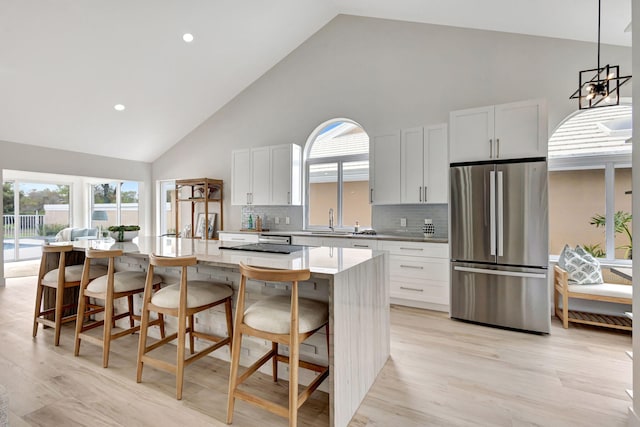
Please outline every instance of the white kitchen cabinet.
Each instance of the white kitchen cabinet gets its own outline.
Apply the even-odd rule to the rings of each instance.
[[[300,146],[293,144],[286,144],[282,145],[270,146],[271,162],[271,188],[269,205],[300,205],[302,201],[301,198],[302,193],[301,188],[302,159]]]
[[[292,244],[296,245],[311,246],[322,246],[322,244],[321,237],[311,236],[304,236],[294,235],[290,237],[292,238]]]
[[[447,203],[448,197],[448,167],[447,124],[413,128],[402,130],[400,147],[401,155],[400,171],[401,175],[401,203]]]
[[[450,112],[450,124],[449,161],[453,163],[458,162],[535,157],[546,157],[548,141],[547,134],[547,109],[545,100],[528,100],[511,103],[456,111]]]
[[[375,136],[370,139],[370,149],[369,153],[370,163],[370,203],[379,205],[386,204],[400,204],[400,131],[395,131]]]
[[[243,150],[236,150],[232,152],[231,204],[235,205],[245,205],[250,203],[251,183],[251,149],[245,149]]]
[[[378,245],[378,241],[374,239],[369,239],[346,237],[314,236],[304,235],[306,236],[292,235],[292,244],[298,245],[335,247],[348,248],[373,249],[377,249]]]
[[[301,147],[295,144],[285,144],[281,145],[267,146],[232,151],[232,197],[231,204],[236,205],[301,205]]]
[[[379,241],[379,249],[389,251],[390,290],[391,302],[397,304],[442,311],[448,311],[450,286],[449,271],[449,253],[448,244],[441,243],[384,241]]]
[[[223,242],[222,245],[227,246],[245,244],[258,243],[259,234],[247,233],[218,232],[218,236],[219,240]]]

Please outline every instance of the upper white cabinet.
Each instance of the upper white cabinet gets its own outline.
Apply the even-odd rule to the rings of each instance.
[[[374,136],[370,139],[370,175],[369,179],[370,187],[370,203],[375,204],[396,204],[400,203],[400,131],[394,131],[382,135]]]
[[[372,204],[408,204],[431,203],[447,203],[448,197],[448,157],[447,124],[405,129],[372,137],[370,141],[370,196]]]
[[[301,147],[295,144],[267,146],[232,151],[232,176],[231,188],[232,197],[230,202],[234,205],[301,205]]]
[[[402,130],[400,151],[401,155],[400,174],[400,187],[401,203],[447,203],[448,185],[448,158],[447,135],[447,124],[414,128]]]
[[[450,151],[449,162],[458,162],[521,158],[530,157],[546,157],[548,140],[547,135],[547,109],[545,100],[529,100],[518,102],[450,112]]]

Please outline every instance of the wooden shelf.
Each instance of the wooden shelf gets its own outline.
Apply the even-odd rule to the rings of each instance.
[[[175,185],[176,195],[175,204],[176,230],[182,237],[191,238],[203,238],[201,234],[205,234],[207,240],[217,240],[216,233],[223,230],[223,181],[218,179],[202,178],[188,179],[176,180]],[[183,219],[181,224],[180,216],[185,203],[190,207],[190,218]],[[212,225],[209,221],[213,218],[213,214],[217,215]],[[185,235],[185,228],[190,225],[190,231]],[[211,205],[215,205],[212,212]]]

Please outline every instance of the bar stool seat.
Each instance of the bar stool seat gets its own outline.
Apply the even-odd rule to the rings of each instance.
[[[143,369],[146,364],[176,375],[176,398],[181,401],[184,381],[184,367],[226,345],[231,349],[233,331],[231,305],[233,291],[228,285],[221,283],[187,280],[188,266],[196,266],[197,260],[195,256],[172,257],[163,257],[152,254],[149,258],[148,276],[144,292],[137,362],[137,382],[141,383]],[[224,305],[227,329],[227,337],[219,336],[195,330],[195,314],[212,308],[218,305]],[[166,315],[177,317],[177,332],[163,338],[150,345],[147,344],[147,326],[152,311],[158,313],[159,316]],[[155,267],[180,267],[180,282],[166,287],[153,294],[149,278],[154,272]],[[149,353],[161,346],[171,342],[177,338],[177,352],[174,364],[154,357]],[[210,341],[210,345],[195,353],[195,338]],[[189,355],[186,355],[186,339],[189,335]]]
[[[73,265],[64,267],[64,282],[80,282],[83,270],[83,265]],[[55,269],[46,273],[43,278],[42,285],[50,287],[58,287],[58,281],[59,269]],[[106,276],[107,272],[107,267],[102,265],[96,265],[91,269],[90,279],[95,279],[101,276]]]
[[[256,302],[249,307],[245,312],[244,317],[244,323],[257,330],[278,334],[289,334],[291,325],[291,300],[290,296],[274,296]],[[299,328],[299,333],[305,333],[313,330],[317,330],[328,322],[328,309],[327,304],[319,301],[303,298],[299,298],[298,314]]]
[[[188,281],[187,286],[188,290],[186,308],[193,308],[210,304],[231,297],[233,293],[232,289],[228,286],[223,284],[203,281]],[[164,287],[152,296],[151,303],[156,306],[171,309],[175,309],[179,308],[180,300],[180,284],[175,284]]]
[[[42,256],[38,276],[32,337],[36,337],[39,323],[54,328],[54,346],[59,345],[62,324],[75,321],[77,317],[75,313],[64,315],[65,310],[75,308],[77,304],[64,304],[64,294],[66,289],[80,287],[83,270],[83,265],[67,265],[67,254],[73,252],[73,245],[43,245],[42,250]],[[55,304],[53,308],[43,307],[45,298],[44,288],[55,289]],[[88,298],[80,297],[80,301],[84,301],[94,314],[100,312],[105,309],[89,303]],[[103,265],[92,270],[91,274],[94,278],[106,274],[107,270]],[[49,265],[53,263],[52,256],[58,256],[57,268],[47,272]]]
[[[74,355],[79,356],[81,341],[87,341],[102,347],[103,351],[103,368],[108,367],[111,342],[116,339],[133,334],[139,330],[140,326],[135,325],[135,320],[141,320],[140,316],[134,314],[133,296],[144,292],[147,276],[146,272],[136,271],[115,271],[115,259],[123,255],[123,250],[105,250],[87,249],[85,255],[85,261],[83,269],[77,315]],[[104,301],[104,319],[85,323],[85,319],[96,313],[85,304],[88,297]],[[115,300],[126,297],[129,309],[125,312],[115,315],[114,304]],[[106,267],[101,264],[92,263],[91,260],[108,260],[107,274],[93,279],[94,270],[101,270]],[[129,328],[113,331],[116,321],[125,318],[129,318]],[[153,275],[150,279],[152,286],[158,287],[164,279],[158,275]],[[161,334],[164,338],[164,320],[162,316],[150,323],[159,325]],[[89,333],[89,330],[103,326],[103,332],[101,337],[97,337]]]
[[[143,291],[146,279],[146,273],[141,271],[123,271],[114,273],[114,292],[126,292],[136,290]],[[107,291],[107,286],[108,278],[106,275],[96,278],[89,278],[93,279],[88,285],[86,289],[91,292],[103,293]],[[163,280],[161,276],[155,274],[153,281],[153,285],[159,285]],[[93,270],[100,266],[96,265],[91,267],[91,271],[93,274]]]
[[[329,360],[329,316],[328,303],[299,297],[299,283],[310,279],[309,269],[297,270],[281,270],[245,265],[242,261],[239,265],[241,277],[237,299],[233,334],[227,413],[227,425],[232,423],[236,398],[267,410],[278,415],[288,418],[290,427],[297,426],[298,409],[329,375],[329,368],[319,364],[300,360],[300,344],[324,326],[327,343],[327,356]],[[272,361],[272,377],[274,382],[278,382],[278,362],[289,364],[289,401],[287,407],[238,387],[270,360]],[[246,286],[248,279],[267,282],[285,282],[291,285],[291,295],[269,297],[258,301],[245,309],[246,297]],[[240,375],[239,368],[242,338],[246,335],[271,341],[271,350],[258,359]],[[317,374],[304,390],[299,393],[299,368],[311,370]],[[288,346],[288,356],[279,354],[278,348],[280,344]]]

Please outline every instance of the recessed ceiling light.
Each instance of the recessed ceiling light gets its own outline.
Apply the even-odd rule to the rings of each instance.
[[[193,35],[189,33],[184,33],[182,37],[185,42],[188,43],[192,42],[194,40],[194,36]]]
[[[117,104],[113,106],[116,111],[121,111],[125,110],[126,107],[122,104]]]

